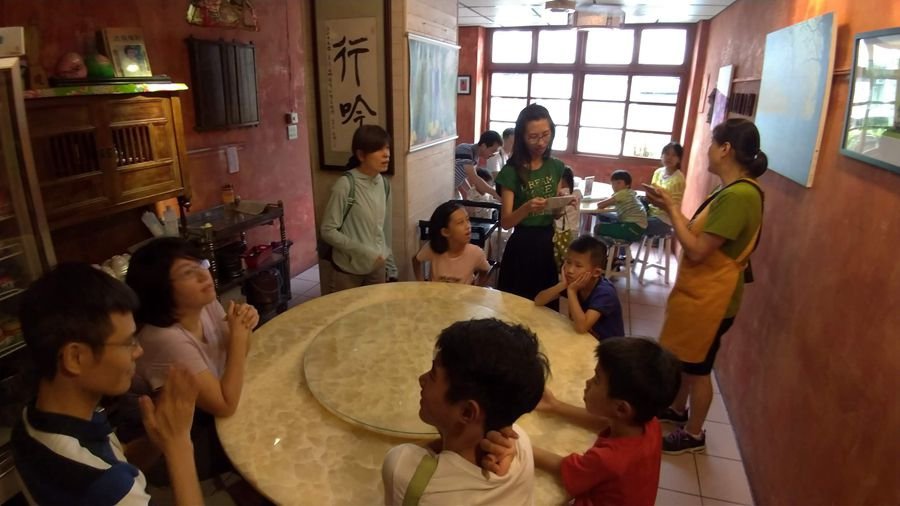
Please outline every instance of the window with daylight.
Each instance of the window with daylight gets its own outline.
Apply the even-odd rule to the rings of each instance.
[[[553,149],[561,152],[657,159],[662,146],[673,140],[679,141],[678,125],[683,120],[693,32],[692,25],[631,25],[624,29],[597,29],[582,31],[555,28],[495,29],[491,31],[491,59],[486,69],[489,81],[488,128],[499,132],[513,126],[521,109],[531,103],[539,103],[547,108],[557,126]]]

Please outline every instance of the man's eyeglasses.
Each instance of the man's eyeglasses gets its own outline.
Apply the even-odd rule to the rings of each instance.
[[[549,131],[542,134],[530,134],[526,136],[527,142],[531,144],[536,144],[542,141],[547,140],[551,137],[551,133]]]
[[[195,265],[181,269],[174,277],[174,280],[182,280],[203,275],[210,267],[210,262],[206,259],[198,260]]]
[[[128,347],[132,349],[136,349],[140,344],[138,338],[133,334],[128,340],[124,342],[114,343],[104,343],[104,346],[117,346]]]

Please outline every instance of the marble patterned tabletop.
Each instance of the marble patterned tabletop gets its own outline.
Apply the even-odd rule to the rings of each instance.
[[[440,330],[458,319],[493,317],[525,325],[536,333],[551,364],[549,386],[560,399],[581,406],[584,381],[593,374],[595,339],[587,334],[576,334],[567,318],[547,308],[535,307],[531,301],[495,290],[447,284],[411,282],[364,287],[313,299],[277,316],[254,334],[240,406],[232,417],[216,421],[223,448],[240,473],[263,494],[278,504],[309,504],[358,506],[383,504],[380,466],[387,449],[434,430],[418,420],[418,375],[429,368],[435,338]],[[563,454],[585,451],[592,444],[596,435],[546,413],[530,413],[520,418],[518,423],[528,432],[534,444]],[[566,497],[557,477],[537,470],[535,500],[540,505],[565,503]],[[353,353],[354,343],[361,343],[364,353]],[[320,402],[311,391],[308,376],[316,393],[325,402]],[[371,345],[382,341],[383,348]]]

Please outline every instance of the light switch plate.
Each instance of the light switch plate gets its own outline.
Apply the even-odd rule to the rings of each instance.
[[[294,124],[287,126],[287,134],[288,140],[296,140],[298,137],[298,126]]]
[[[239,160],[237,148],[234,146],[228,146],[226,149],[226,154],[228,173],[232,174],[240,171]]]

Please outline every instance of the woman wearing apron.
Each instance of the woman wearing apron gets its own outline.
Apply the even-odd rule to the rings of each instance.
[[[502,258],[498,284],[500,290],[533,300],[539,292],[557,283],[559,275],[554,258],[553,240],[554,228],[554,215],[547,208],[547,198],[557,196],[557,187],[564,170],[564,163],[550,156],[555,133],[555,126],[546,108],[537,104],[527,105],[520,113],[516,123],[512,156],[496,178],[501,190],[501,226],[505,229],[516,227],[507,244]],[[547,305],[556,308],[558,301]]]
[[[705,447],[705,433],[702,428],[713,398],[713,392],[710,375],[722,337],[732,325],[740,305],[749,257],[757,244],[762,225],[763,193],[755,180],[765,172],[768,164],[766,155],[760,150],[759,132],[752,122],[742,119],[731,119],[714,127],[708,153],[709,171],[722,179],[722,185],[708,197],[689,221],[683,214],[669,193],[656,187],[646,186],[649,200],[668,214],[683,252],[676,281],[668,300],[660,343],[675,354],[682,362],[682,383],[678,395],[670,408],[660,415],[660,419],[685,426],[673,432],[663,440],[663,452],[671,454],[703,451]]]

